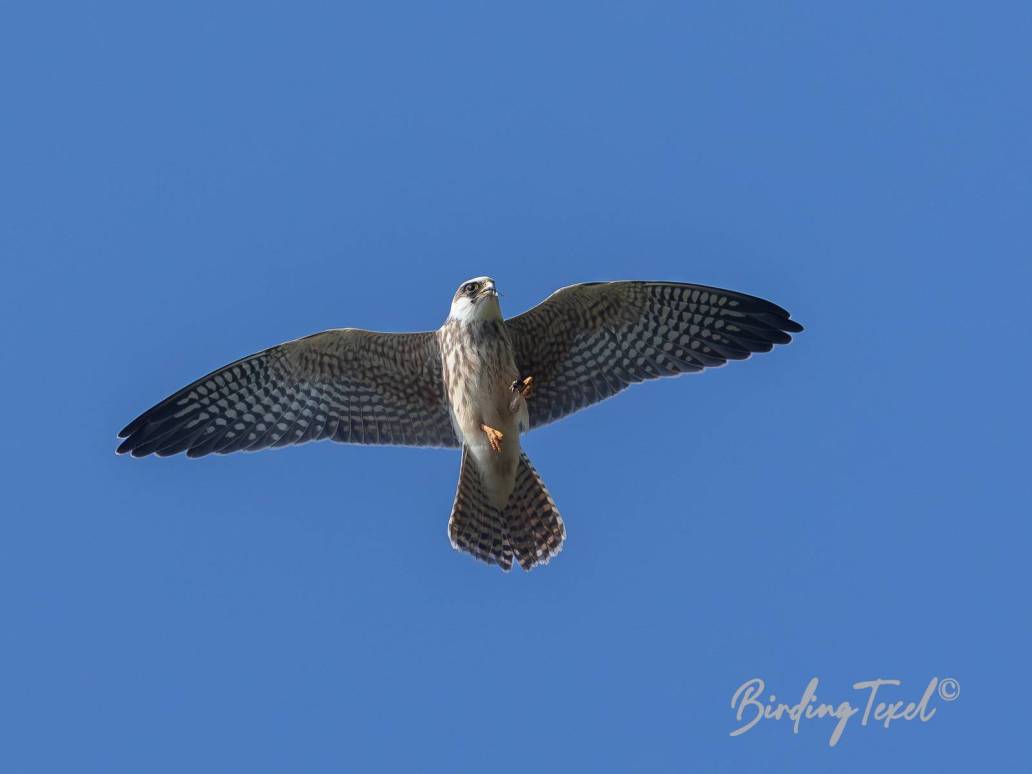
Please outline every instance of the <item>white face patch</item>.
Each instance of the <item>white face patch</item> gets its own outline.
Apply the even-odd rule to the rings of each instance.
[[[460,285],[451,306],[449,319],[465,322],[495,320],[500,320],[502,317],[494,280],[487,276],[469,279]],[[479,290],[471,297],[464,289],[473,282],[479,286]]]

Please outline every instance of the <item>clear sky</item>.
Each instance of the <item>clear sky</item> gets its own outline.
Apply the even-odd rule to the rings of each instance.
[[[5,772],[684,771],[1012,771],[1025,740],[1029,613],[1028,439],[1032,12],[1028,3],[174,3],[38,3],[0,10],[0,238],[4,504],[0,537],[0,767]],[[277,342],[334,326],[421,331],[439,326],[458,282],[485,273],[498,279],[505,313],[517,314],[570,282],[635,277],[701,282],[760,295],[786,307],[808,328],[789,347],[714,371],[645,385],[526,437],[525,445],[563,511],[569,536],[561,557],[542,570],[504,574],[451,549],[445,531],[460,459],[455,451],[319,445],[198,460],[115,457],[115,432],[141,411],[208,370]],[[903,680],[885,699],[917,700],[932,677],[957,679],[963,693],[924,722],[848,724],[837,747],[828,747],[833,720],[767,721],[735,738],[734,689],[757,676],[779,700],[795,704],[813,676],[821,702],[864,704],[852,683],[881,677]]]

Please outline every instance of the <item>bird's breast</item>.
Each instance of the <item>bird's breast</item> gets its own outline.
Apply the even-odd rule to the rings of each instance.
[[[486,424],[503,432],[516,430],[516,419],[510,407],[512,395],[511,386],[518,376],[512,343],[502,321],[463,322],[451,320],[440,330],[443,376],[456,428],[467,441],[477,441],[483,435],[480,426]]]

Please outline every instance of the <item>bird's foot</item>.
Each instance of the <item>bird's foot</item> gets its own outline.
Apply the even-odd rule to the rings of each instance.
[[[496,453],[501,452],[501,441],[503,437],[503,433],[485,424],[481,424],[481,428],[488,438],[491,447]]]
[[[512,393],[519,393],[525,399],[529,398],[533,390],[533,376],[529,376],[521,381],[517,380],[512,383],[511,387]]]

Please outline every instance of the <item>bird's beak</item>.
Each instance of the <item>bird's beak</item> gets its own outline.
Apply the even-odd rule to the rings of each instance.
[[[479,294],[479,296],[491,296],[498,297],[498,292],[493,282],[483,288]]]

